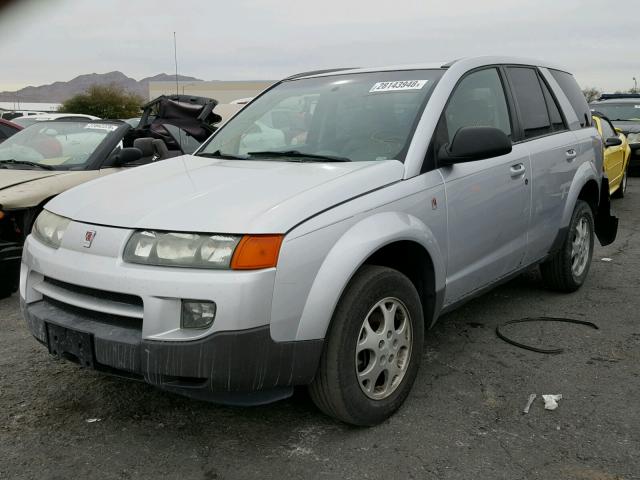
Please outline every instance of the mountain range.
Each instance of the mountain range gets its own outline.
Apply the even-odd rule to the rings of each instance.
[[[114,71],[102,74],[92,73],[78,76],[67,82],[58,81],[51,84],[38,86],[29,86],[13,92],[0,92],[0,101],[9,102],[18,100],[22,102],[36,102],[61,103],[73,96],[83,92],[92,85],[105,85],[114,84],[120,88],[140,95],[146,99],[148,95],[148,83],[154,81],[176,81],[176,76],[164,73],[144,78],[138,81],[119,71]],[[178,81],[201,81],[203,80],[193,77],[178,75]]]

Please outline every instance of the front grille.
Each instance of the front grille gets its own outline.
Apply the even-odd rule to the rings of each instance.
[[[143,301],[141,297],[134,295],[92,288],[66,282],[49,277],[45,277],[42,281],[33,284],[33,289],[41,294],[46,301],[59,308],[63,308],[70,312],[77,314],[87,319],[125,328],[131,328],[141,331],[143,319]]]
[[[126,294],[91,288],[72,284],[48,277],[44,277],[44,281],[49,284],[73,292],[103,300],[106,300],[119,303],[142,308],[143,304],[142,298],[136,295]]]
[[[57,300],[50,297],[44,296],[43,298],[45,302],[65,312],[87,318],[89,320],[118,327],[142,331],[142,319],[105,313],[75,306]]]

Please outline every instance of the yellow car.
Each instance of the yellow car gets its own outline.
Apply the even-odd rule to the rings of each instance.
[[[613,126],[608,118],[603,115],[594,112],[593,117],[597,128],[603,139],[604,147],[604,168],[609,180],[610,191],[610,195],[615,198],[621,198],[625,195],[627,183],[627,169],[629,162],[631,151],[629,144],[625,135],[618,130]]]

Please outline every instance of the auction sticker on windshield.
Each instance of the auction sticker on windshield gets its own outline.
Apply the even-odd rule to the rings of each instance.
[[[117,129],[118,127],[117,125],[105,124],[91,123],[89,123],[83,128],[88,129],[105,130],[109,131],[113,131]]]
[[[419,90],[423,88],[427,84],[428,80],[406,80],[404,81],[378,82],[370,89],[369,93],[382,92],[392,91],[411,90]]]

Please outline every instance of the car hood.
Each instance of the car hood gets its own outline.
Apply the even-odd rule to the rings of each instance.
[[[119,227],[180,231],[234,233],[283,233],[308,218],[346,200],[402,179],[404,167],[401,162],[394,160],[363,162],[326,163],[267,161],[221,160],[187,155],[141,167],[83,184],[53,199],[45,208],[76,221]]]
[[[33,207],[39,205],[44,201],[76,185],[94,178],[100,174],[98,170],[76,171],[42,171],[10,169],[0,169],[0,205],[5,209],[15,209]]]
[[[66,172],[58,171],[28,170],[15,169],[8,168],[10,169],[0,169],[0,190],[1,190],[20,184],[30,182],[44,178],[61,174]]]

